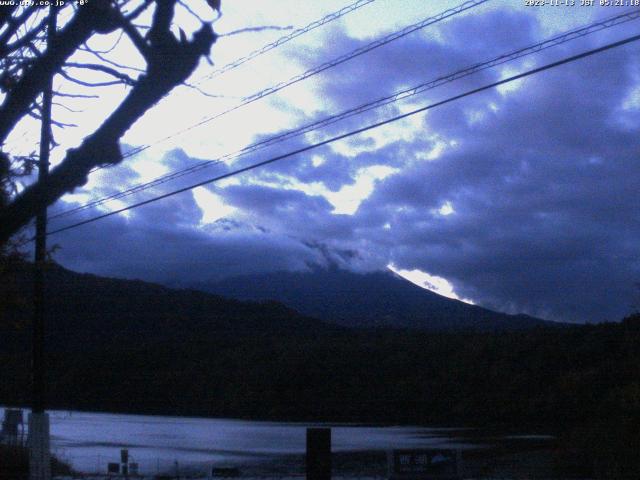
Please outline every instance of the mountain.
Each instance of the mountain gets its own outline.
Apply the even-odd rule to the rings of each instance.
[[[520,330],[543,326],[560,325],[555,322],[549,322],[525,315],[508,315],[445,297],[419,287],[391,272],[377,272],[361,274],[333,268],[326,270],[316,269],[309,272],[280,272],[229,278],[222,281],[196,284],[195,288],[239,300],[273,300],[281,302],[305,315],[348,327],[364,328],[377,327],[407,328],[428,331],[495,331]]]
[[[172,289],[148,282],[108,278],[74,272],[52,263],[47,269],[46,318],[49,345],[55,349],[86,349],[98,345],[112,345],[129,346],[140,343],[171,341],[179,342],[187,338],[235,337],[249,335],[278,334],[294,331],[307,335],[340,330],[339,327],[306,317],[277,302],[270,301],[252,302],[234,300],[199,291]],[[30,316],[30,298],[32,290],[32,264],[18,263],[0,283],[0,337],[0,347],[16,348],[27,335]]]
[[[493,332],[455,333],[393,329],[349,329],[304,316],[277,302],[242,302],[192,290],[176,290],[144,282],[103,278],[52,266],[48,269],[46,385],[48,408],[295,421],[373,422],[510,429],[522,434],[530,428],[557,435],[564,449],[567,465],[581,468],[580,478],[639,478],[640,406],[638,399],[640,371],[640,314],[617,323]],[[423,324],[514,328],[514,323],[544,325],[526,317],[511,317],[445,299],[383,273],[360,275],[337,271],[283,274],[259,277],[276,291],[287,278],[316,311],[342,315],[354,324],[375,324],[375,318],[414,325]],[[30,400],[30,266],[22,264],[0,276],[0,405],[28,405]],[[599,467],[612,465],[617,469],[605,476]],[[248,288],[250,278],[238,285]]]

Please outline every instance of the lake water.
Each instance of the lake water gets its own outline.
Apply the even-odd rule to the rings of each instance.
[[[305,431],[311,424],[249,421],[241,420],[133,415],[59,411],[50,411],[52,452],[83,473],[106,472],[107,462],[119,462],[121,448],[129,449],[130,461],[137,462],[141,473],[152,474],[176,470],[176,465],[182,473],[204,471],[207,465],[239,467],[243,474],[294,474],[304,472]],[[341,425],[332,426],[332,451],[337,453],[338,464],[356,469],[370,467],[377,471],[360,473],[383,473],[384,452],[391,448],[442,447],[460,446],[454,439],[455,431],[451,429],[429,429],[420,427]]]

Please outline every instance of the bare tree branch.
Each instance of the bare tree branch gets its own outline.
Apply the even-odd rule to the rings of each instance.
[[[54,91],[53,93],[55,97],[56,96],[67,98],[76,98],[91,99],[95,99],[100,97],[98,95],[78,94],[74,94],[63,92],[58,91]]]
[[[141,55],[148,61],[149,47],[144,39],[138,31],[132,24],[129,20],[120,14],[118,20],[120,26],[127,35]]]
[[[52,105],[54,105],[64,109],[72,113],[79,113],[83,112],[83,110],[79,110],[73,109],[69,107],[68,106],[58,102],[52,102]]]
[[[96,12],[92,6],[100,4],[100,0],[86,4],[86,8],[79,9],[75,17],[58,33],[56,42],[48,47],[46,52],[36,60],[20,79],[16,87],[7,92],[4,102],[0,106],[0,144],[4,143],[8,134],[21,117],[29,111],[29,107],[42,90],[49,75],[59,70],[62,65],[72,53],[92,35],[95,30],[95,20]]]
[[[58,121],[52,119],[51,121],[52,125],[62,128],[69,127],[76,127],[79,126],[75,124],[71,124]],[[28,115],[38,120],[42,120],[42,116],[34,111],[30,111]]]
[[[228,98],[227,96],[221,95],[212,94],[205,91],[196,85],[192,84],[188,82],[183,82],[183,86],[190,88],[207,97],[212,98]]]
[[[64,66],[65,67],[98,71],[109,75],[119,80],[123,83],[131,86],[135,84],[135,80],[127,75],[112,68],[108,67],[104,65],[88,63],[66,62]]]
[[[85,51],[95,56],[100,60],[117,68],[127,69],[133,71],[143,73],[147,70],[139,68],[121,64],[110,59],[106,57],[101,53],[93,50],[89,46],[80,47]]]
[[[127,14],[125,18],[129,21],[131,22],[141,14],[149,7],[152,2],[151,0],[144,0],[143,4],[131,12]]]
[[[210,24],[205,24],[194,35],[192,40],[180,42],[174,38],[169,29],[173,13],[173,2],[169,0],[158,0],[158,7],[154,13],[154,22],[150,39],[147,74],[141,76],[124,100],[102,125],[92,134],[85,139],[79,147],[68,150],[63,162],[52,170],[47,181],[46,188],[39,182],[27,187],[10,205],[0,210],[0,245],[5,242],[32,218],[42,205],[50,205],[63,195],[86,183],[90,171],[97,166],[108,164],[118,164],[122,159],[118,140],[145,112],[175,87],[185,81],[197,66],[201,57],[207,56],[216,37]],[[77,47],[84,42],[77,42]]]
[[[119,44],[125,32],[121,31],[120,30],[118,37],[115,41],[113,45],[105,50],[96,50],[91,47],[90,48],[86,42],[83,46],[79,47],[79,50],[88,51],[94,53],[104,54],[108,54],[112,52]]]
[[[200,16],[192,10],[188,4],[182,0],[178,0],[178,2],[180,5],[182,7],[192,16],[199,20],[201,20]]]
[[[152,22],[152,26],[147,35],[150,45],[155,48],[154,52],[158,54],[158,49],[162,50],[162,49],[175,45],[175,39],[171,33],[170,29],[175,5],[175,1],[169,0],[157,0]]]
[[[0,40],[0,57],[6,56],[12,52],[24,47],[33,46],[31,42],[36,39],[41,32],[45,30],[47,18],[43,18],[38,25],[31,30],[24,36],[12,43],[2,47],[2,43]]]
[[[260,26],[258,27],[249,27],[236,30],[218,35],[221,37],[227,37],[236,35],[244,33],[255,33],[259,32],[272,30],[279,31],[285,31],[294,29],[294,26]]]
[[[15,5],[8,5],[4,7],[6,8],[0,9],[0,28],[1,28],[6,25],[10,25],[11,24],[12,16],[14,12],[16,9],[17,5],[13,4]]]
[[[0,9],[0,12],[6,12],[8,13],[2,23],[7,24],[7,30],[0,35],[0,45],[6,45],[11,37],[16,33],[20,26],[24,24],[33,13],[38,9],[33,5],[26,8],[23,13],[16,18],[12,17],[13,10],[10,8],[5,9],[7,10]],[[0,52],[0,58],[3,56]],[[15,6],[11,7],[15,10]]]
[[[71,82],[81,86],[88,87],[101,87],[117,85],[122,85],[126,83],[121,80],[108,81],[104,82],[87,82],[76,78],[70,75],[64,70],[60,70],[59,74]]]

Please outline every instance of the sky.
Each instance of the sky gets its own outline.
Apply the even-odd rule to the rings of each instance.
[[[390,269],[437,293],[508,313],[525,313],[548,319],[576,322],[617,321],[640,305],[640,201],[638,197],[640,137],[640,42],[636,42],[440,106],[358,135],[50,237],[59,247],[54,258],[72,270],[186,286],[236,275],[334,266],[360,272]],[[529,7],[521,0],[493,0],[433,24],[196,127],[189,126],[233,108],[249,97],[461,3],[453,1],[377,0],[294,39],[224,74],[209,79],[211,71],[349,4],[346,0],[309,1],[277,0],[269,1],[223,1],[223,15],[214,25],[220,36],[212,51],[213,67],[204,61],[189,81],[202,90],[180,86],[151,110],[122,138],[124,150],[148,144],[153,146],[115,167],[94,172],[86,186],[50,208],[52,215],[166,174],[208,161],[307,124],[495,58],[597,20],[629,11],[628,7],[570,5]],[[229,161],[215,164],[143,192],[49,222],[52,230],[237,169],[398,115],[545,64],[637,34],[640,20],[634,20],[474,74]],[[57,159],[100,123],[127,90],[117,87],[100,91],[101,100],[85,104],[80,113],[58,108],[54,113],[80,126],[57,132]],[[26,121],[13,132],[16,148],[37,129]],[[125,45],[116,51],[120,62],[135,64],[141,60]],[[181,11],[180,26],[194,28],[188,15]],[[112,44],[112,38],[95,38],[95,46]]]

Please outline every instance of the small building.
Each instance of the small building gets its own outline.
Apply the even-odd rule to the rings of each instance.
[[[2,424],[2,428],[0,431],[0,442],[11,445],[23,445],[25,436],[24,428],[23,411],[20,409],[6,409],[4,413],[4,418]]]

